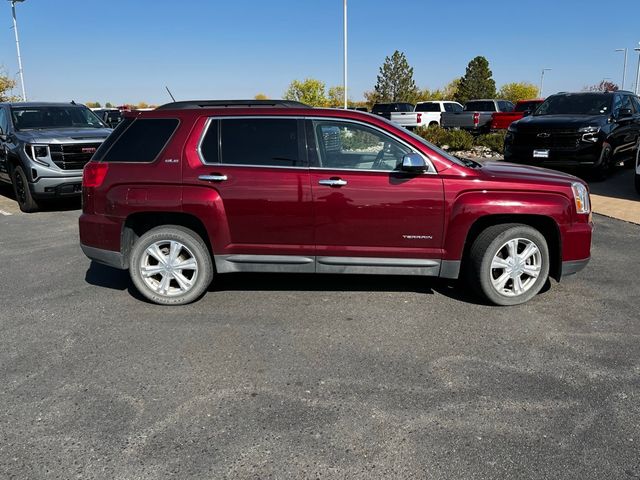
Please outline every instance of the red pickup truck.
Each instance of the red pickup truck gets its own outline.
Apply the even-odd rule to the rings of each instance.
[[[148,300],[166,305],[187,303],[198,299],[221,274],[235,272],[367,274],[431,276],[449,279],[462,278],[490,303],[513,306],[535,297],[550,277],[558,279],[582,269],[589,260],[592,227],[588,188],[583,181],[567,174],[501,162],[480,163],[454,157],[407,130],[378,116],[354,111],[313,108],[290,101],[220,100],[171,103],[149,112],[136,112],[122,121],[84,168],[80,241],[86,256],[98,262],[129,271],[134,285]]]
[[[512,122],[520,119],[534,112],[539,105],[545,100],[541,99],[533,99],[531,100],[522,100],[517,102],[513,111],[509,112],[495,112],[492,117],[491,126],[491,131],[500,130],[506,130]]]

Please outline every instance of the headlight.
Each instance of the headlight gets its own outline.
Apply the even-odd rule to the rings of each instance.
[[[583,127],[578,130],[578,132],[583,134],[582,137],[582,141],[586,142],[595,143],[598,139],[597,135],[600,130],[600,126],[586,126],[588,127]]]
[[[25,151],[28,156],[34,161],[43,165],[50,165],[47,161],[50,157],[49,151],[49,147],[46,145],[38,145],[27,144],[25,147]]]
[[[585,185],[581,183],[576,182],[572,184],[572,188],[577,214],[589,214],[591,210],[590,206],[590,202],[589,193]]]

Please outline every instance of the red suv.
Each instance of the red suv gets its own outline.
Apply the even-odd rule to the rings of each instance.
[[[202,296],[215,276],[229,272],[295,272],[422,275],[454,279],[464,276],[470,286],[495,305],[512,305],[525,302],[537,294],[550,276],[556,279],[581,270],[589,261],[592,227],[587,185],[573,176],[538,168],[496,162],[480,163],[451,156],[416,135],[377,116],[351,110],[315,109],[295,102],[275,101],[194,101],[167,104],[153,111],[137,112],[122,121],[85,167],[83,181],[83,213],[79,220],[82,249],[91,260],[129,271],[134,284],[145,297],[158,304],[185,304]]]

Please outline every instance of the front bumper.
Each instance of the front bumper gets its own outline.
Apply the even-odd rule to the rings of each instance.
[[[505,160],[511,162],[543,167],[578,167],[595,168],[599,166],[601,161],[602,144],[599,142],[578,147],[574,149],[560,149],[546,146],[526,145],[511,144],[505,142],[504,156]],[[533,158],[533,151],[538,149],[549,149],[549,158]]]
[[[82,176],[74,176],[72,177],[44,178],[37,178],[35,182],[29,183],[29,186],[34,197],[39,198],[45,198],[68,197],[80,196],[82,191],[81,185],[82,183]]]

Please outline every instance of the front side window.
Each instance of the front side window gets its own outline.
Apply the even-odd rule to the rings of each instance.
[[[65,128],[104,128],[108,126],[101,120],[90,110],[82,106],[71,105],[67,106],[46,106],[24,107],[13,107],[11,111],[14,126],[16,130],[48,129]]]
[[[359,124],[336,121],[320,121],[311,122],[313,132],[310,144],[315,144],[314,152],[317,159],[317,165],[322,168],[334,169],[377,170],[394,171],[401,165],[404,155],[412,152],[413,150],[387,135],[372,128]]]
[[[297,119],[265,118],[239,118],[237,119],[220,119],[220,163],[238,165],[293,167],[305,166],[300,150],[300,133]]]

